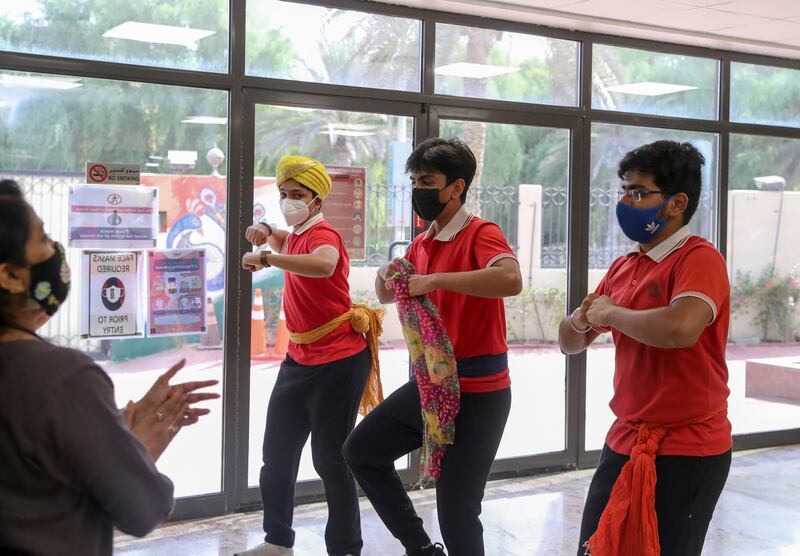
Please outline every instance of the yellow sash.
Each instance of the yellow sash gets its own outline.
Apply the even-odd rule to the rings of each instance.
[[[353,304],[349,311],[312,330],[302,333],[289,332],[289,339],[296,344],[311,344],[323,338],[337,329],[340,325],[349,320],[354,331],[360,334],[364,334],[371,354],[371,364],[370,373],[359,406],[359,412],[364,416],[384,400],[383,396],[378,353],[378,339],[382,332],[382,320],[384,313],[384,309],[375,309],[363,304]]]

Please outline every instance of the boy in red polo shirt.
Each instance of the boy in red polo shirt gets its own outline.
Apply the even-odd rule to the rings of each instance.
[[[377,359],[377,335],[380,329],[378,315],[364,306],[352,305],[348,285],[349,258],[339,233],[322,218],[322,204],[331,189],[331,179],[321,162],[301,156],[285,156],[278,163],[275,180],[280,190],[281,209],[292,232],[280,231],[263,223],[247,228],[246,239],[257,245],[267,243],[271,250],[244,254],[242,265],[250,271],[272,266],[285,270],[284,306],[290,341],[286,358],[282,363],[269,401],[263,448],[263,463],[259,480],[264,510],[263,524],[266,543],[239,554],[276,556],[292,554],[295,534],[292,528],[295,485],[302,450],[310,434],[314,467],[324,484],[329,513],[325,536],[328,555],[359,555],[362,547],[357,487],[341,453],[343,442],[354,426],[359,404],[366,412],[381,399]]]
[[[623,232],[640,246],[638,250],[616,259],[599,285],[559,327],[559,342],[563,352],[573,354],[583,351],[604,331],[611,330],[616,349],[614,395],[609,405],[617,418],[610,429],[585,502],[578,555],[621,556],[657,554],[664,556],[700,556],[712,513],[727,479],[732,449],[731,425],[727,417],[728,373],[725,358],[730,308],[729,285],[724,257],[706,240],[690,233],[688,225],[700,199],[702,156],[690,143],[659,141],[630,151],[619,164],[618,175],[623,181],[616,213]]]
[[[479,518],[485,485],[504,430],[511,403],[503,297],[519,294],[522,283],[517,259],[497,225],[470,214],[463,205],[476,168],[475,158],[466,143],[433,137],[420,144],[405,163],[413,184],[412,202],[417,215],[432,223],[427,232],[416,237],[404,257],[417,268],[408,283],[410,296],[427,295],[437,308],[453,346],[461,388],[460,409],[455,421],[455,442],[447,447],[436,488],[439,523],[445,545],[452,556],[484,555],[482,528]],[[358,425],[345,443],[344,454],[357,480],[390,532],[403,544],[409,556],[445,554],[440,544],[432,545],[394,467],[394,460],[421,447],[423,431],[419,389],[414,379],[393,393]],[[375,289],[381,302],[391,303],[395,292],[386,285],[389,264],[379,269]]]

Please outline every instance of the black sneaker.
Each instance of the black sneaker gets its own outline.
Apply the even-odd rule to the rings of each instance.
[[[422,549],[419,549],[411,553],[406,553],[405,556],[447,556],[444,550],[444,546],[440,543],[435,543],[432,545],[430,545]]]

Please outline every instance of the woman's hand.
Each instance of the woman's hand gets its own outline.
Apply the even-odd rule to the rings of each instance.
[[[131,429],[132,434],[144,445],[155,462],[177,434],[183,425],[189,408],[188,395],[175,391],[162,403],[156,407],[154,411],[138,415]]]
[[[141,418],[151,413],[158,414],[158,407],[167,401],[170,396],[177,396],[186,395],[189,406],[182,422],[182,426],[187,426],[196,423],[200,417],[209,413],[210,409],[190,407],[200,402],[220,398],[219,394],[208,392],[196,392],[197,390],[218,384],[219,380],[194,381],[170,385],[170,381],[185,364],[185,358],[181,360],[160,376],[158,378],[141,400],[133,404],[129,403],[124,412],[126,421],[131,429]]]

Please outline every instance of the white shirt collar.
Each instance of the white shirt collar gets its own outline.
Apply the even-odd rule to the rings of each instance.
[[[462,205],[445,226],[439,231],[438,226],[434,220],[426,232],[424,239],[427,240],[432,238],[437,241],[446,242],[452,241],[455,236],[467,226],[473,215]]]
[[[684,225],[670,236],[649,251],[645,254],[657,263],[665,259],[668,255],[680,248],[692,234],[691,233],[688,225]]]
[[[301,235],[309,229],[320,222],[325,221],[322,212],[321,212],[310,218],[304,223],[299,227],[295,229],[293,233],[297,235]]]

